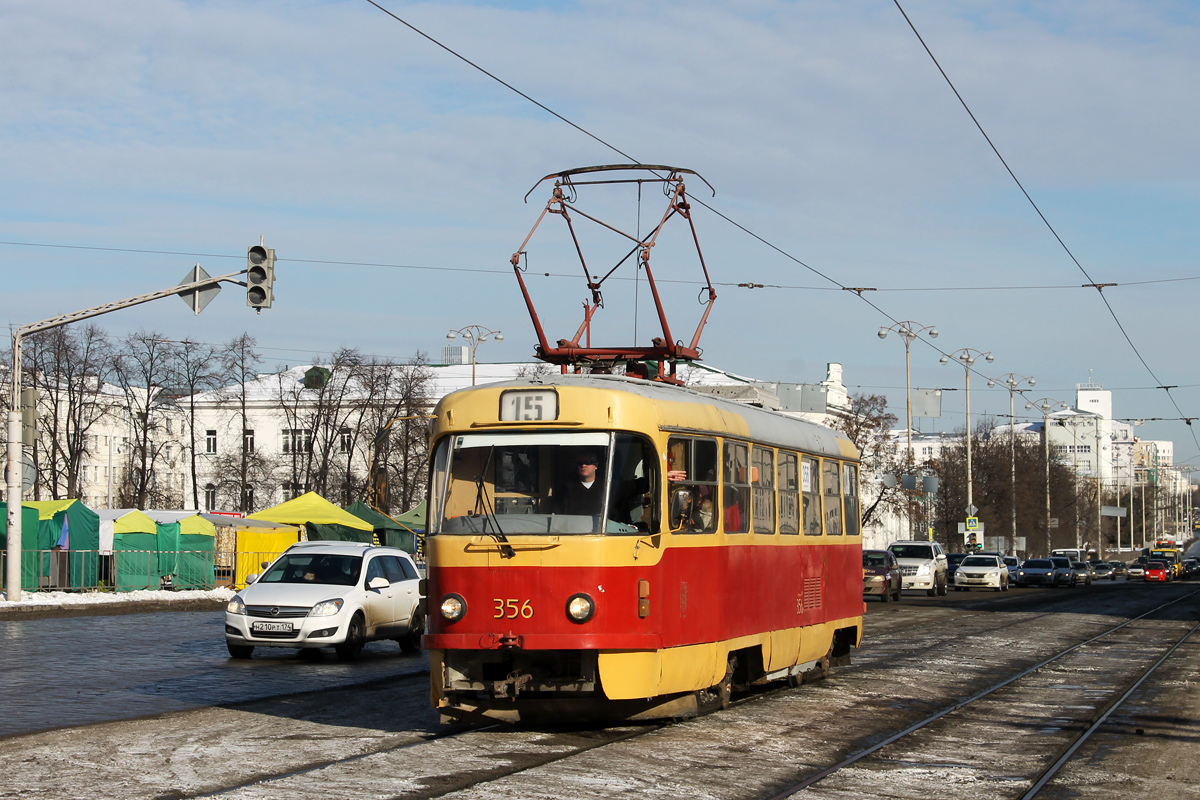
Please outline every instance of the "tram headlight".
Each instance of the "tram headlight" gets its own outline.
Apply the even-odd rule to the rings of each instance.
[[[583,623],[589,621],[594,614],[595,608],[594,603],[591,597],[585,593],[577,593],[569,598],[566,605],[566,612],[568,617],[572,622],[579,623]]]
[[[464,616],[466,611],[466,603],[462,596],[452,593],[443,597],[440,607],[440,612],[445,619],[450,622],[456,622]]]

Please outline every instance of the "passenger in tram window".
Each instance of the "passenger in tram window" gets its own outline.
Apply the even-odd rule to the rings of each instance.
[[[748,529],[749,488],[748,449],[745,444],[726,442],[724,450],[723,490],[724,526],[726,533],[745,533]]]
[[[594,450],[584,449],[576,452],[573,458],[569,460],[570,470],[555,498],[553,513],[561,514],[594,516],[602,513],[604,504],[604,482],[599,469],[599,456]]]
[[[717,443],[711,440],[674,437],[668,442],[667,463],[668,496],[671,500],[669,528],[677,532],[705,533],[715,531],[717,523],[716,493],[717,487]]]

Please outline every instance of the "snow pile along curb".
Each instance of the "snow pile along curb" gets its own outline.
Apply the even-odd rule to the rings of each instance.
[[[183,590],[179,591],[141,590],[126,592],[72,592],[50,591],[22,592],[21,601],[9,602],[5,593],[0,593],[0,619],[97,614],[120,614],[147,611],[219,610],[232,598],[234,591],[228,588],[217,588],[210,590]]]

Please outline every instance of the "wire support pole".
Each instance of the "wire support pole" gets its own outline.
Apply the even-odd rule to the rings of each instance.
[[[971,369],[977,359],[983,357],[988,364],[994,361],[994,356],[989,352],[980,351],[972,348],[961,348],[961,349],[942,356],[939,363],[945,364],[954,359],[963,365],[965,376],[966,410],[966,466],[967,488],[967,516],[974,516],[973,491],[972,458],[971,422],[970,405],[970,377]]]
[[[1010,373],[1000,378],[998,382],[1003,383],[1009,391],[1010,399],[1010,495],[1011,515],[1011,528],[1009,546],[1009,552],[1015,555],[1015,543],[1017,534],[1015,447],[1015,392],[1024,391],[1020,388],[1023,383],[1031,388],[1036,385],[1036,380],[1032,377],[1019,375],[1015,373]],[[997,380],[988,380],[988,387],[996,385]]]
[[[911,320],[905,320],[888,327],[881,327],[878,333],[879,339],[886,339],[888,332],[894,332],[901,338],[905,347],[906,393],[906,445],[907,449],[906,464],[907,471],[911,473],[913,466],[913,435],[911,389],[910,349],[912,341],[922,333],[926,333],[930,339],[937,338],[938,334],[936,327],[919,323]]]

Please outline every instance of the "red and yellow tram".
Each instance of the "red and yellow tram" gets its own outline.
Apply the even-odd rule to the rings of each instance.
[[[438,404],[433,422],[427,540],[429,620],[424,643],[431,655],[432,697],[444,720],[488,717],[506,720],[613,720],[690,716],[728,701],[731,686],[822,675],[861,641],[861,543],[857,451],[843,435],[822,426],[671,385],[613,376],[554,375],[528,378],[453,392]]]

